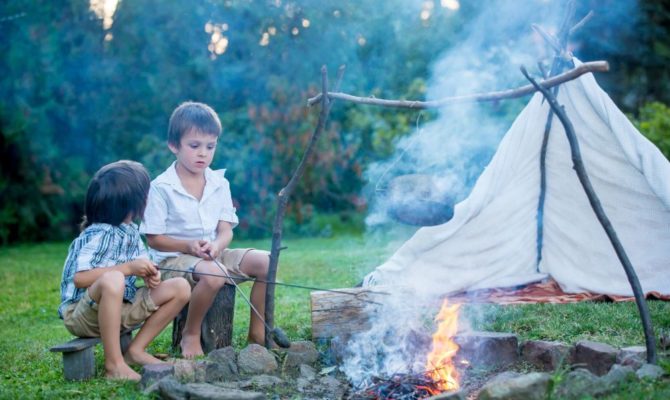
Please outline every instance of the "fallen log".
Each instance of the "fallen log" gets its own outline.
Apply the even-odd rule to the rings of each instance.
[[[352,334],[368,330],[370,326],[370,320],[377,312],[384,298],[389,293],[389,287],[377,287],[371,288],[353,288],[337,289],[340,293],[328,291],[317,291],[311,292],[311,304],[312,336],[313,340],[335,338],[333,337],[347,338]]]

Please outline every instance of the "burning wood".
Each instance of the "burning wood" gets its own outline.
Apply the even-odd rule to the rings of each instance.
[[[352,399],[356,400],[389,399],[401,400],[421,399],[433,396],[442,392],[438,387],[438,385],[428,373],[420,374],[397,374],[387,379],[376,377],[371,378],[371,385],[353,394]]]

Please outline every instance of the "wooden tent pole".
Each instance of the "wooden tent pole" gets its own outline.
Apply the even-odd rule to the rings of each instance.
[[[328,120],[332,104],[328,96],[324,96],[321,102],[321,110],[317,124],[311,136],[308,144],[301,160],[286,186],[279,193],[277,199],[277,207],[274,221],[270,257],[267,280],[269,282],[275,282],[281,248],[281,242],[283,225],[283,221],[289,199],[298,182],[302,176],[307,165],[314,151],[315,145],[324,130]],[[268,282],[266,288],[265,309],[264,315],[266,324],[265,329],[265,344],[267,348],[271,348],[273,343],[270,330],[274,327],[274,310],[275,284]],[[322,93],[328,93],[328,76],[326,67],[324,65],[321,70],[322,80]],[[344,66],[341,66],[338,71],[335,89],[338,90],[344,73]]]
[[[547,180],[546,173],[546,158],[548,150],[548,146],[549,136],[553,121],[553,110],[550,108],[545,125],[540,154],[540,194],[538,198],[537,218],[536,259],[536,271],[540,273],[540,265],[542,257],[542,252],[544,236],[543,234],[544,230],[543,222],[546,193]],[[531,25],[534,30],[539,33],[554,50],[555,54],[550,71],[549,78],[560,73],[565,67],[567,63],[564,57],[566,53],[567,43],[570,33],[574,31],[570,28],[570,24],[575,15],[575,5],[574,1],[570,1],[567,6],[566,10],[566,14],[561,25],[557,38],[544,31],[543,28],[535,24]],[[554,96],[558,96],[559,85],[551,89]],[[585,19],[584,19],[574,26],[585,24]],[[574,64],[570,63],[573,68]]]
[[[521,66],[521,71],[536,89],[541,92],[562,124],[569,142],[573,164],[579,180],[586,194],[590,204],[607,235],[624,269],[633,292],[643,326],[647,351],[647,363],[656,364],[657,358],[653,328],[646,300],[636,273],[609,219],[606,214],[586,172],[582,158],[577,137],[575,133],[574,128],[563,107],[559,105],[554,95],[535,81],[528,73],[525,68]]]
[[[420,109],[440,108],[454,104],[494,101],[513,98],[517,98],[534,93],[537,90],[531,85],[526,85],[518,88],[500,91],[459,96],[445,98],[433,101],[393,100],[370,97],[361,97],[339,92],[327,92],[329,98],[336,99],[361,104],[397,108]],[[565,82],[575,79],[584,74],[595,72],[605,72],[609,71],[609,64],[605,61],[594,61],[581,64],[581,65],[562,74],[551,77],[541,82],[541,85],[546,88],[553,87]],[[307,100],[308,106],[311,106],[320,102],[323,94],[319,94]]]

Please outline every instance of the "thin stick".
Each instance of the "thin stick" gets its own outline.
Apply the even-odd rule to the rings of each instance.
[[[564,127],[565,132],[569,143],[572,156],[573,166],[580,182],[586,194],[590,204],[607,235],[623,267],[631,286],[640,315],[645,337],[647,353],[647,363],[656,364],[657,358],[653,328],[647,304],[637,275],[617,235],[615,230],[606,214],[598,197],[593,188],[584,166],[577,137],[575,133],[574,128],[563,107],[558,104],[556,97],[530,77],[525,68],[521,66],[521,71],[528,80],[541,92]]]
[[[518,98],[535,92],[537,90],[531,85],[526,85],[518,88],[500,91],[459,96],[444,98],[439,100],[431,101],[393,100],[366,97],[360,97],[338,92],[327,92],[330,99],[336,99],[361,104],[398,108],[423,109],[438,108],[454,104],[473,102],[478,102],[497,101],[503,99]],[[581,65],[564,73],[548,79],[539,83],[546,89],[577,78],[585,73],[594,72],[605,72],[609,71],[609,64],[605,61],[593,61]],[[316,96],[308,99],[308,106],[311,106],[322,100],[322,93]]]
[[[542,256],[543,240],[543,221],[547,182],[546,171],[546,160],[548,149],[549,136],[553,122],[553,111],[550,107],[545,125],[540,155],[540,194],[538,198],[537,218],[536,269],[538,273]],[[567,62],[564,56],[566,54],[567,42],[569,38],[568,30],[571,22],[574,17],[575,9],[574,1],[570,1],[567,5],[566,9],[566,13],[561,24],[561,29],[558,33],[558,39],[546,33],[544,33],[556,42],[555,55],[549,72],[549,76],[553,76],[558,74],[565,69]],[[557,97],[560,86],[556,86],[551,89],[553,95]],[[539,32],[544,32],[538,25]],[[571,61],[570,66],[574,67]]]
[[[312,154],[317,141],[324,129],[328,119],[332,104],[328,96],[323,96],[321,103],[321,110],[318,121],[302,158],[297,168],[288,183],[279,193],[277,199],[277,208],[273,226],[272,240],[269,265],[267,279],[271,282],[276,282],[276,275],[280,253],[283,222],[289,198],[301,177]],[[265,320],[271,329],[274,325],[274,301],[275,285],[271,283],[267,285],[265,303]],[[324,65],[321,70],[322,78],[322,93],[328,93],[328,79],[327,70]],[[338,71],[337,81],[335,87],[338,91],[344,71],[344,66],[341,66]],[[272,343],[270,337],[270,333],[266,327],[265,342],[267,348],[271,348]]]
[[[367,294],[390,295],[390,293],[386,292],[367,290],[356,293],[348,292],[342,290],[328,289],[317,287],[273,281],[262,280],[254,278],[248,277],[225,276],[223,275],[209,273],[197,272],[198,275],[201,275],[225,278],[241,282],[254,282],[270,284],[308,290],[321,291],[343,294],[358,297],[362,294]],[[156,268],[163,271],[183,272],[183,270],[160,267]]]
[[[572,27],[569,31],[569,35],[571,36],[574,34],[593,18],[594,14],[593,10],[590,10],[585,17]]]

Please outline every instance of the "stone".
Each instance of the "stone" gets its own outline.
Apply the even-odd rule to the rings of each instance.
[[[238,366],[241,373],[250,374],[259,374],[270,373],[276,371],[278,367],[275,357],[264,347],[257,344],[251,344],[240,351],[238,358]]]
[[[300,377],[296,379],[296,388],[298,392],[303,393],[309,388],[312,386],[310,380]]]
[[[579,399],[590,396],[596,396],[607,392],[608,388],[600,378],[587,369],[580,368],[573,371],[568,372],[560,381],[555,391],[556,397],[563,399]]]
[[[636,374],[639,379],[644,379],[655,380],[663,376],[665,372],[664,369],[656,365],[650,364],[644,364],[637,370]]]
[[[444,392],[427,398],[427,400],[466,400],[465,394],[462,391],[458,390],[459,391],[454,391]]]
[[[468,334],[455,336],[454,340],[460,347],[456,357],[457,362],[465,360],[474,366],[488,368],[498,366],[507,366],[518,362],[518,340],[516,335],[508,333],[488,332],[473,332]]]
[[[545,373],[536,372],[505,380],[497,380],[493,382],[489,382],[483,386],[477,398],[481,400],[513,400],[517,399],[538,400],[543,400],[547,398],[551,378],[549,374]]]
[[[607,344],[589,341],[580,341],[575,346],[574,364],[582,364],[591,372],[599,376],[605,375],[615,363],[618,352],[617,349]]]
[[[210,361],[221,365],[222,371],[226,371],[226,375],[230,376],[234,376],[238,374],[237,356],[233,347],[229,346],[223,348],[217,349],[213,351],[208,354],[207,359]]]
[[[316,370],[310,366],[306,364],[300,364],[299,369],[300,377],[308,380],[313,380],[316,376]]]
[[[622,366],[618,364],[614,364],[606,376],[601,377],[602,382],[611,390],[615,389],[619,384],[626,381],[631,380],[636,378],[635,370],[629,366]]]
[[[325,391],[323,397],[326,398],[341,399],[345,395],[346,389],[342,382],[331,376],[322,376],[318,381]]]
[[[206,383],[192,383],[184,385],[184,389],[189,400],[263,400],[267,398],[264,394],[259,392],[245,391],[234,389],[228,389],[224,390],[219,386]]]
[[[639,369],[642,365],[646,363],[646,347],[642,346],[629,346],[631,347],[622,348],[617,355],[616,362],[619,364],[632,367],[635,370]]]
[[[237,367],[235,367],[235,372],[231,371],[230,365],[224,364],[209,361],[205,363],[205,376],[204,381],[209,383],[216,382],[231,380],[237,378]]]
[[[313,342],[309,341],[299,341],[291,343],[290,349],[286,349],[286,357],[284,361],[284,367],[296,367],[302,364],[311,364],[317,361],[319,357],[319,353],[316,348]]]
[[[256,375],[245,381],[240,383],[240,389],[253,388],[257,388],[261,389],[270,388],[277,385],[281,384],[283,382],[281,378],[275,376],[269,375]]]
[[[185,386],[177,381],[173,376],[167,376],[159,381],[158,385],[159,387],[160,398],[168,400],[186,400],[188,395]]]
[[[165,363],[161,364],[151,364],[143,366],[141,373],[140,388],[145,389],[151,386],[167,376],[174,375],[174,367],[172,364]]]
[[[173,359],[174,372],[175,378],[180,381],[189,382],[195,382],[195,361],[186,359]]]
[[[561,342],[543,341],[526,341],[521,347],[521,359],[543,371],[555,371],[563,364],[571,364],[573,356],[573,348]]]

